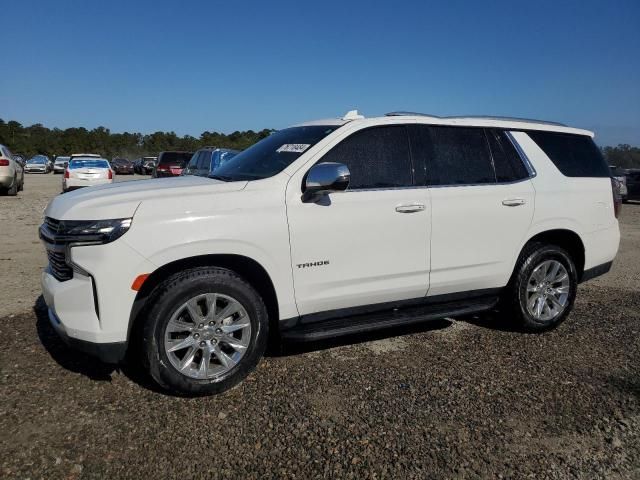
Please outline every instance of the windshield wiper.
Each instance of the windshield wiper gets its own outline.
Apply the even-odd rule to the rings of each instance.
[[[209,175],[208,178],[219,180],[226,182],[229,182],[233,180],[233,178],[228,176],[216,175]]]

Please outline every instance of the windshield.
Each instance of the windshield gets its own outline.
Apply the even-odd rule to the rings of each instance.
[[[69,161],[69,157],[57,157],[55,161],[55,163],[65,163]]]
[[[267,178],[277,174],[286,168],[304,153],[309,148],[317,143],[340,126],[303,126],[288,128],[274,133],[247,149],[241,152],[226,162],[222,162],[212,176],[225,181],[248,180],[255,180]]]
[[[36,157],[31,159],[26,163],[35,164],[45,164],[46,162],[45,158],[41,157]]]
[[[69,169],[88,168],[109,168],[109,164],[106,160],[94,159],[74,159],[68,165]]]

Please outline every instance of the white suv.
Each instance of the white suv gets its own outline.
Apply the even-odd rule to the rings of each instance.
[[[589,132],[549,122],[483,117],[441,117],[399,112],[376,118],[365,118],[352,111],[343,118],[309,122],[276,132],[221,166],[212,177],[189,176],[100,186],[56,197],[47,207],[40,233],[51,261],[41,280],[51,323],[67,342],[108,362],[120,362],[127,353],[136,352],[159,385],[184,394],[218,393],[236,384],[255,368],[270,338],[310,340],[495,309],[523,330],[539,331],[554,327],[566,318],[572,308],[578,283],[608,271],[619,247],[618,204],[607,167]]]

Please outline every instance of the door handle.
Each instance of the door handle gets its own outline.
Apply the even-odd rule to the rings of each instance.
[[[425,205],[423,204],[407,204],[403,205],[399,205],[395,208],[396,212],[401,213],[411,213],[423,211],[425,210]]]
[[[519,198],[507,198],[509,199],[505,199],[502,201],[502,205],[512,207],[524,205],[526,203],[525,199]]]

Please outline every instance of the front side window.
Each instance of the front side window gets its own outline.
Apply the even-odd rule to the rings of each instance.
[[[320,162],[335,162],[344,164],[349,168],[351,176],[348,190],[379,188],[393,188],[414,186],[413,172],[409,149],[408,134],[405,126],[388,126],[384,127],[376,127],[358,131],[342,141],[323,156]]]
[[[279,173],[300,157],[303,153],[341,126],[313,126],[292,127],[278,131],[263,139],[226,162],[216,169],[212,177],[225,181],[256,180],[267,178]]]
[[[201,152],[199,156],[197,165],[197,169],[202,171],[205,174],[209,172],[211,162],[212,152],[208,150]]]
[[[488,146],[483,128],[453,127],[416,125],[411,128],[412,136],[412,153],[416,162],[422,162],[426,167],[427,184],[434,186],[459,185],[478,185],[495,183],[496,179]]]

